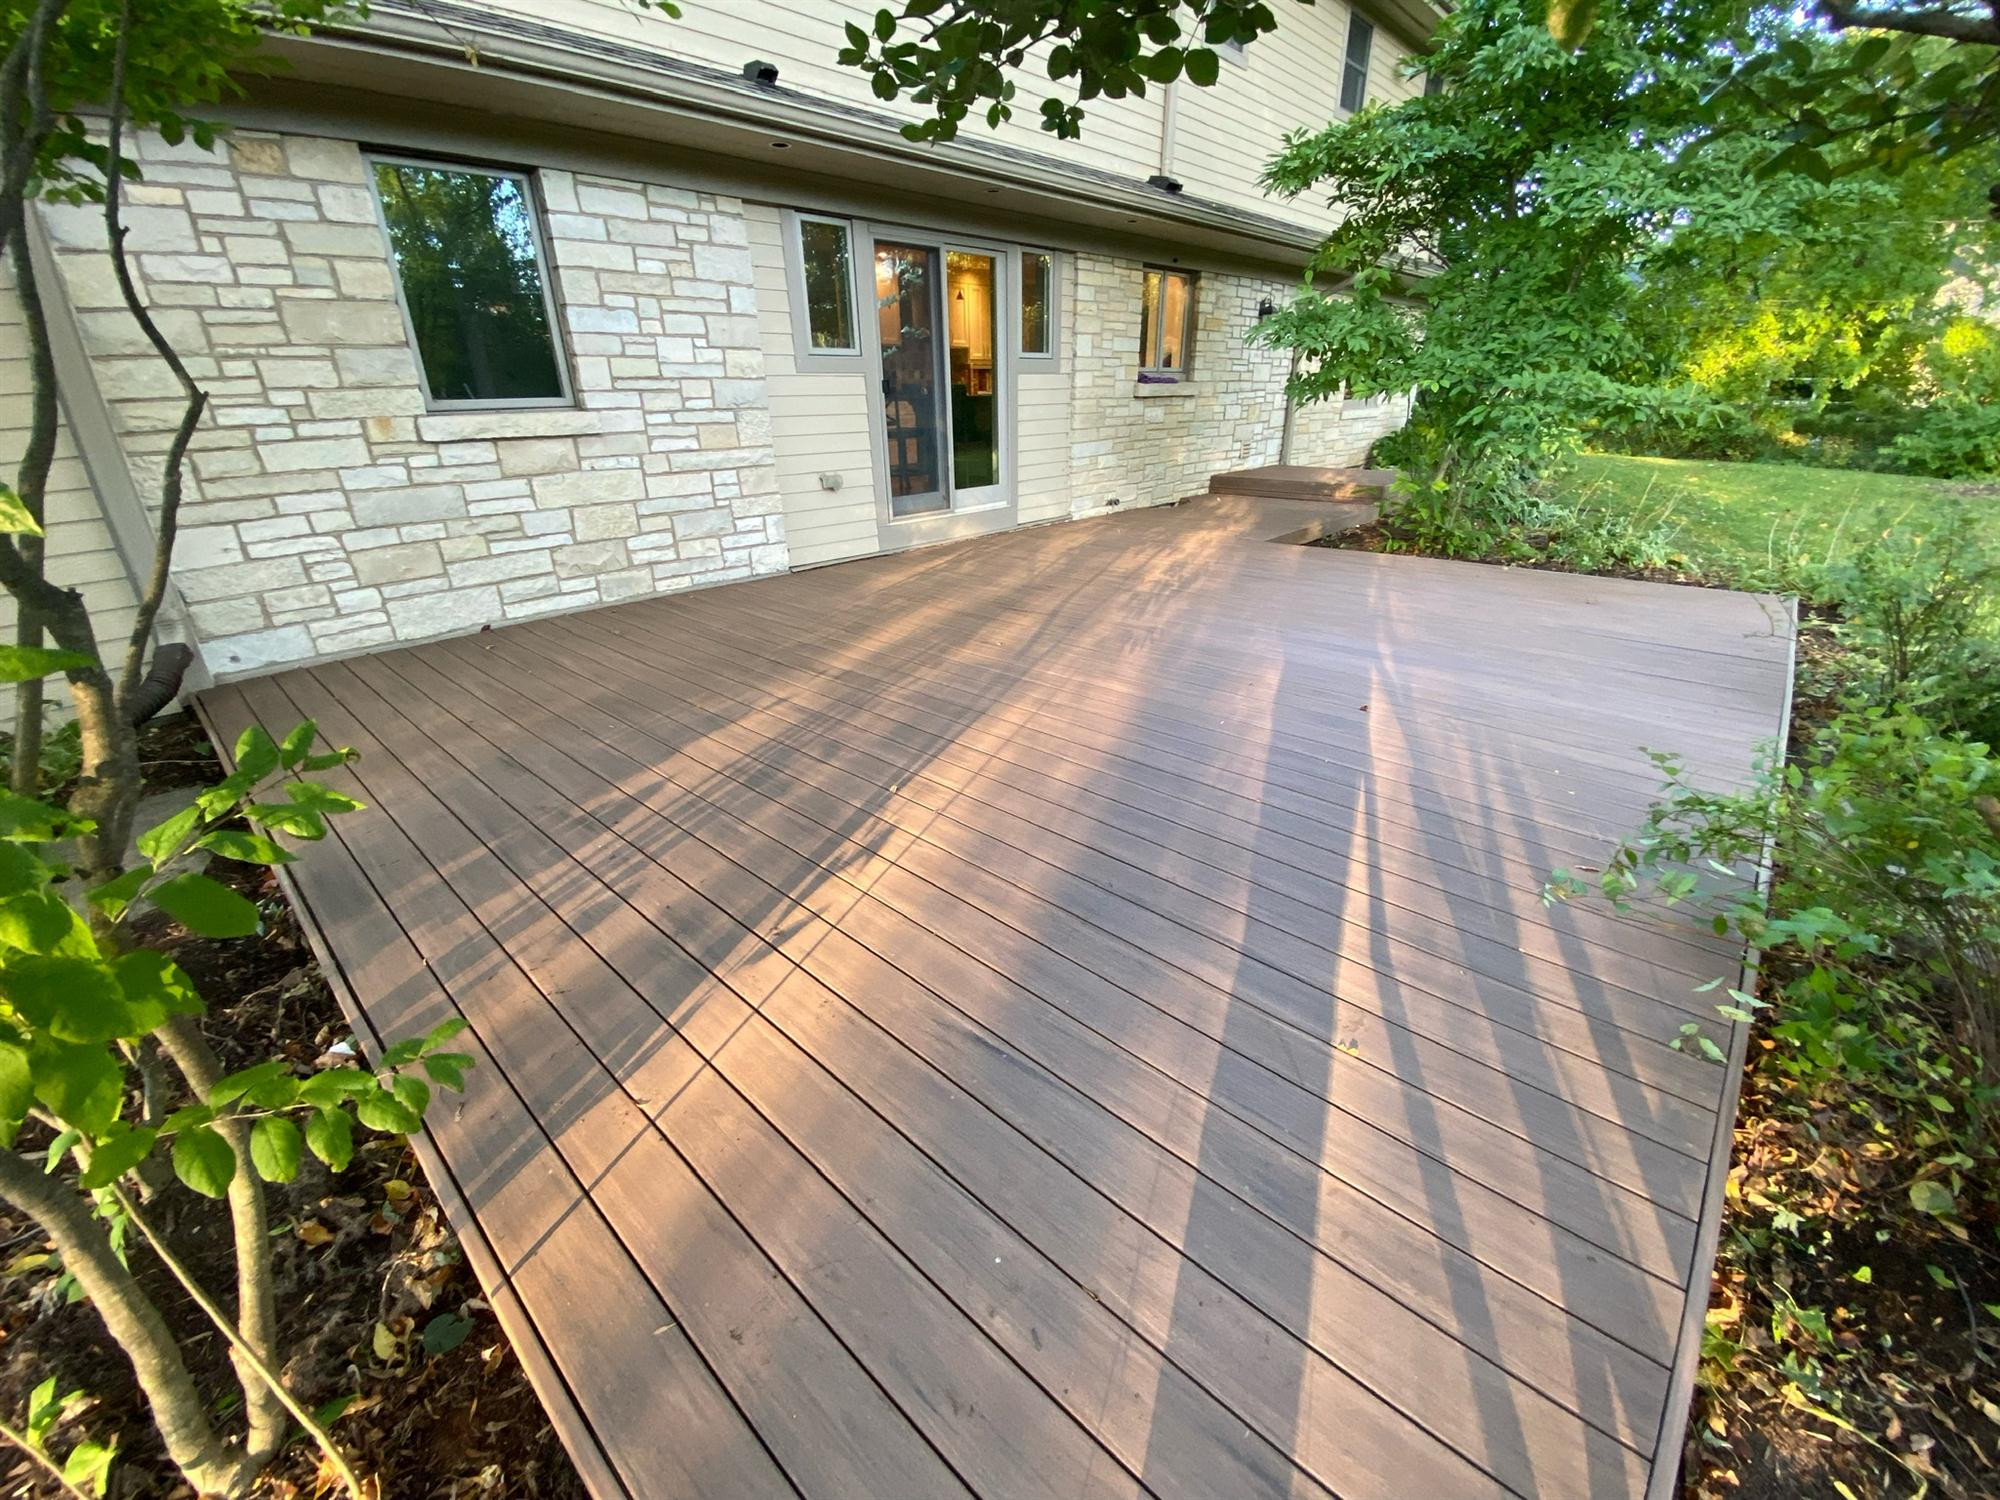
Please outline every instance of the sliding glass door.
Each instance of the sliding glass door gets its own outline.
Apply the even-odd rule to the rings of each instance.
[[[1001,335],[1006,279],[1004,258],[992,251],[877,238],[874,245],[882,414],[892,518],[910,517],[989,504],[1002,496],[1003,375],[1008,363]]]

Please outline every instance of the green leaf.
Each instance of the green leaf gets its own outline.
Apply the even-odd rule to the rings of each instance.
[[[426,1073],[434,1083],[458,1092],[463,1092],[465,1074],[475,1061],[470,1055],[462,1053],[440,1052],[426,1055],[422,1064]]]
[[[62,1473],[66,1482],[87,1494],[104,1495],[107,1490],[108,1472],[115,1455],[115,1447],[89,1439],[78,1441],[64,1460]]]
[[[290,783],[287,789],[292,802],[297,806],[328,814],[336,814],[362,810],[365,804],[342,792],[317,782],[300,780]]]
[[[249,778],[254,783],[279,768],[281,758],[280,748],[267,731],[254,723],[242,732],[234,747],[233,760],[236,768],[235,775]]]
[[[44,1175],[53,1174],[72,1148],[83,1139],[82,1133],[73,1128],[67,1128],[51,1140],[44,1154]]]
[[[95,944],[84,921],[53,890],[39,889],[0,900],[0,947],[13,948],[29,954],[48,955],[60,953],[74,958],[95,955]]]
[[[22,499],[11,486],[0,484],[0,533],[23,535],[41,536],[45,534],[43,527],[37,522]]]
[[[193,873],[182,873],[163,882],[151,891],[150,898],[156,905],[194,932],[204,937],[225,938],[252,935],[261,929],[261,920],[257,907],[238,893],[208,877]]]
[[[172,1158],[177,1177],[189,1188],[208,1197],[219,1199],[225,1195],[236,1170],[236,1158],[227,1141],[211,1126],[198,1126],[182,1132],[175,1137]]]
[[[150,1155],[157,1140],[158,1131],[150,1127],[132,1128],[120,1122],[115,1129],[92,1148],[89,1165],[80,1176],[80,1185],[88,1191],[108,1186],[136,1167]]]
[[[48,648],[8,645],[0,647],[0,682],[18,683],[43,678],[56,672],[85,671],[98,667],[97,658],[77,652]]]
[[[40,801],[19,796],[10,792],[0,792],[0,838],[25,843],[50,842],[90,830],[96,825],[89,820],[76,819],[63,810]]]
[[[231,1073],[216,1082],[208,1091],[207,1103],[218,1108],[232,1104],[248,1095],[253,1102],[268,1107],[282,1107],[296,1099],[298,1090],[284,1059],[271,1059]]]
[[[316,841],[324,838],[327,832],[323,817],[315,811],[288,803],[250,803],[242,809],[244,816],[256,823],[307,841]]]
[[[443,1312],[430,1319],[422,1330],[421,1341],[425,1352],[432,1357],[442,1356],[461,1346],[475,1328],[474,1320],[457,1313]]]
[[[281,765],[286,769],[294,769],[304,761],[309,754],[317,734],[316,722],[307,718],[294,727],[280,746]]]
[[[424,1050],[428,1051],[459,1035],[468,1029],[469,1023],[462,1015],[453,1015],[435,1025],[425,1032],[423,1039]]]
[[[390,1088],[395,1097],[420,1120],[429,1107],[431,1092],[429,1086],[422,1079],[410,1074],[399,1074],[391,1081]]]
[[[1185,53],[1184,64],[1185,74],[1189,82],[1200,87],[1211,87],[1219,80],[1219,57],[1213,50],[1205,48],[1194,48]]]
[[[94,888],[86,894],[86,899],[114,921],[120,918],[155,872],[152,864],[141,864]]]
[[[21,844],[0,839],[0,894],[13,895],[39,889],[54,876],[50,866]]]
[[[374,1092],[360,1097],[356,1102],[356,1113],[361,1123],[372,1129],[391,1134],[409,1134],[421,1129],[421,1117],[410,1109],[407,1104],[387,1090],[378,1087]]]
[[[1919,1212],[1938,1217],[1953,1216],[1957,1210],[1956,1198],[1943,1184],[1931,1179],[1922,1179],[1911,1184],[1908,1193],[1911,1204]]]
[[[12,1041],[0,1041],[0,1148],[10,1148],[34,1100],[34,1092],[27,1049]]]
[[[246,863],[262,865],[274,865],[292,862],[295,856],[271,839],[262,835],[235,830],[219,830],[208,834],[196,841],[195,848],[209,850],[224,857]]]
[[[94,1137],[104,1134],[116,1117],[124,1093],[125,1069],[104,1046],[65,1043],[49,1038],[38,1038],[28,1052],[36,1099],[66,1124]]]
[[[119,957],[112,966],[117,982],[143,1022],[155,1011],[159,1017],[142,1028],[149,1031],[169,1017],[201,1015],[206,1010],[191,978],[173,961],[155,950],[137,949]]]
[[[99,961],[59,956],[23,955],[12,959],[0,973],[0,992],[36,1028],[63,1042],[94,1044],[144,1034],[112,968]]]
[[[299,1085],[300,1102],[320,1108],[329,1108],[341,1102],[373,1091],[378,1086],[372,1074],[358,1067],[344,1067],[325,1070],[308,1077]]]
[[[341,1109],[320,1109],[308,1118],[306,1126],[306,1141],[314,1155],[334,1172],[344,1171],[352,1160],[353,1152],[352,1125],[348,1115]]]
[[[299,1130],[290,1120],[280,1116],[268,1116],[256,1122],[251,1131],[250,1152],[252,1162],[259,1176],[270,1182],[290,1182],[297,1176],[301,1158],[301,1139]]]
[[[137,849],[156,867],[162,865],[181,851],[185,843],[204,817],[198,804],[191,804],[139,835],[136,841]]]

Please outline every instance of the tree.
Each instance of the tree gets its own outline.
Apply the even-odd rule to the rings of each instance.
[[[238,741],[235,773],[182,813],[139,836],[136,863],[126,859],[141,790],[136,702],[173,555],[187,451],[208,399],[154,321],[125,260],[124,186],[139,175],[123,148],[134,130],[211,143],[215,132],[184,113],[221,98],[268,28],[303,28],[327,14],[326,0],[18,0],[0,14],[0,241],[22,306],[32,382],[30,433],[11,487],[0,484],[0,583],[16,603],[18,644],[0,648],[0,679],[18,685],[13,790],[0,795],[0,1194],[47,1233],[65,1268],[129,1358],[169,1455],[198,1493],[240,1494],[299,1424],[321,1442],[359,1500],[359,1486],[325,1433],[282,1384],[264,1183],[290,1180],[308,1149],[336,1171],[347,1164],[355,1122],[397,1132],[419,1129],[432,1081],[455,1087],[469,1059],[440,1050],[451,1028],[390,1048],[374,1067],[342,1066],[300,1078],[280,1059],[227,1075],[198,1025],[203,1003],[185,972],[128,939],[133,914],[154,907],[204,937],[248,937],[262,925],[256,905],[190,865],[197,856],[273,865],[292,857],[270,836],[324,837],[327,817],[360,805],[305,775],[344,765],[350,751],[317,751],[309,722],[278,744],[259,728]],[[184,402],[152,496],[157,541],[133,626],[107,661],[82,595],[49,582],[42,563],[44,504],[58,434],[59,398],[46,308],[27,234],[35,199],[102,205],[106,249],[127,312],[178,383]],[[196,1387],[168,1323],[124,1263],[124,1240],[135,1227],[230,1343],[240,1392],[241,1434],[228,1438],[211,1417],[219,1402]],[[227,1201],[235,1254],[235,1310],[225,1311],[173,1256],[149,1219],[161,1161],[195,1194]],[[66,676],[83,762],[66,809],[40,801],[38,752],[45,678]],[[38,1164],[19,1153],[24,1128],[46,1136]]]

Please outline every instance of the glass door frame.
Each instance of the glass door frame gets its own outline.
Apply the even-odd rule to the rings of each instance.
[[[878,527],[885,550],[1012,526],[1015,506],[1014,461],[1018,372],[1018,245],[912,226],[855,220],[855,278],[865,289],[862,343],[868,378],[872,449],[878,481]],[[939,396],[946,507],[907,515],[894,514],[889,488],[889,460],[882,384],[884,373],[875,273],[877,244],[934,252],[941,272],[936,305],[943,369]],[[995,418],[997,452],[994,483],[973,488],[958,487],[949,469],[955,450],[949,382],[949,254],[954,251],[988,257],[993,261],[994,370],[998,389]]]

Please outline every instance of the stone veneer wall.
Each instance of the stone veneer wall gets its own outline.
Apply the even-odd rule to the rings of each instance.
[[[549,171],[537,172],[576,409],[427,414],[362,156],[351,141],[238,131],[215,154],[149,137],[138,144],[145,180],[130,187],[129,241],[145,298],[214,401],[195,444],[175,568],[211,670],[224,675],[461,631],[528,615],[782,570],[788,565],[771,446],[746,226],[739,201],[660,185]],[[142,495],[156,495],[159,459],[180,409],[170,379],[119,305],[94,210],[45,209],[66,286]]]
[[[1197,277],[1196,332],[1189,385],[1151,387],[1165,393],[1134,397],[1139,356],[1144,267],[1140,262],[1081,253],[1075,257],[1075,304],[1073,337],[1072,506],[1083,513],[1116,501],[1124,505],[1165,503],[1204,490],[1213,472],[1277,462],[1282,435],[1285,381],[1290,357],[1283,351],[1252,347],[1245,342],[1261,298],[1283,301],[1291,289],[1283,283],[1208,272]]]
[[[1248,344],[1261,300],[1283,303],[1297,290],[1294,283],[1209,272],[1197,278],[1196,337],[1190,386],[1149,388],[1174,394],[1136,396],[1144,266],[1139,262],[1081,254],[1076,257],[1073,351],[1073,510],[1081,515],[1115,500],[1124,505],[1167,503],[1204,490],[1215,472],[1279,462],[1283,442],[1284,386],[1291,362],[1287,353]],[[1375,439],[1403,424],[1408,403],[1400,399],[1363,403],[1333,399],[1304,406],[1295,413],[1290,460],[1296,464],[1359,465]]]

